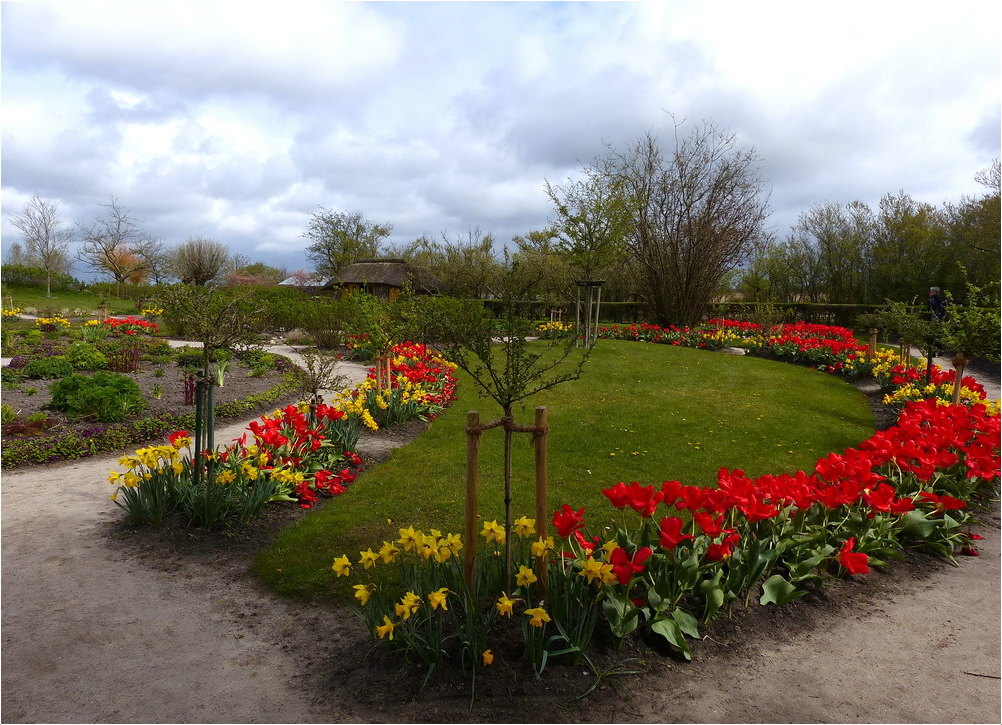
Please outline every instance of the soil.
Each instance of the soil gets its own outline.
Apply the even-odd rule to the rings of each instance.
[[[506,651],[478,684],[472,710],[468,688],[455,669],[446,669],[419,693],[423,673],[372,650],[368,632],[345,610],[330,602],[288,600],[269,591],[248,571],[255,553],[302,513],[297,507],[274,506],[250,526],[227,535],[172,527],[133,530],[109,501],[105,475],[117,456],[4,473],[2,487],[2,720],[13,722],[1000,722],[1000,519],[997,501],[982,514],[980,558],[962,557],[956,566],[913,551],[884,571],[839,582],[782,608],[753,605],[717,622],[694,648],[694,662],[682,663],[629,641],[619,650],[601,642],[593,662],[606,676],[597,682],[586,665],[552,665],[538,682]],[[422,431],[422,423],[365,436],[359,449],[371,464]],[[217,441],[241,434],[242,422],[219,430]]]
[[[139,372],[123,373],[136,381],[147,406],[141,415],[153,417],[163,413],[181,413],[193,411],[193,405],[185,404],[185,371],[174,364],[154,364],[143,360]],[[222,387],[214,386],[215,403],[219,404],[242,399],[249,395],[269,389],[281,381],[281,373],[273,369],[259,376],[249,376],[250,368],[235,360],[231,364]],[[43,412],[57,424],[72,423],[61,413],[46,408],[52,397],[48,386],[55,381],[41,380],[24,380],[17,389],[3,388],[3,402],[11,405],[20,412],[20,417],[25,418],[34,413]],[[59,429],[50,429],[46,432],[53,433]],[[5,438],[9,426],[4,426]],[[33,388],[37,392],[28,394]]]

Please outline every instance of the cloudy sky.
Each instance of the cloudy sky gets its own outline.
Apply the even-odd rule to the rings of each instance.
[[[0,77],[3,249],[19,239],[9,220],[33,194],[59,203],[64,219],[90,222],[113,195],[153,235],[175,243],[193,235],[209,236],[256,260],[293,269],[307,266],[302,233],[317,207],[361,211],[371,220],[393,224],[393,243],[406,243],[423,234],[457,236],[476,226],[502,241],[545,225],[551,212],[543,181],[563,182],[611,144],[623,147],[650,129],[670,137],[669,112],[690,122],[713,121],[759,152],[762,176],[772,186],[770,227],[782,238],[799,213],[815,202],[858,199],[874,205],[884,193],[902,191],[936,204],[981,191],[972,177],[1000,155],[1000,3],[559,2],[466,3],[198,2],[161,2],[3,2]]]

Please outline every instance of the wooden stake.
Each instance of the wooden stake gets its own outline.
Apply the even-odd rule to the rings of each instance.
[[[870,337],[869,344],[868,355],[870,359],[874,359],[876,355],[878,330],[877,328],[870,328]]]
[[[467,418],[467,428],[466,495],[465,512],[464,575],[467,586],[472,596],[474,589],[475,560],[477,545],[478,478],[480,438],[481,434],[479,427],[479,412],[469,410]]]
[[[962,382],[963,374],[968,362],[966,356],[959,352],[951,361],[956,372],[954,386],[952,403],[959,405],[962,386]]]
[[[535,451],[536,517],[536,535],[545,542],[547,535],[547,525],[546,520],[548,508],[547,497],[548,478],[547,472],[548,414],[547,407],[540,406],[535,408],[535,426],[537,430],[534,435]],[[544,547],[543,553],[537,560],[537,576],[541,595],[545,597],[548,582],[547,555]]]

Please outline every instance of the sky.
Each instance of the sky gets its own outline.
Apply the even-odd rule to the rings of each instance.
[[[904,191],[917,200],[939,204],[982,192],[973,177],[1000,156],[1002,36],[1001,3],[843,2],[348,2],[117,2],[4,0],[0,9],[0,229],[4,253],[21,235],[9,222],[34,194],[57,203],[66,223],[91,223],[113,196],[152,235],[174,244],[196,234],[223,242],[233,251],[290,271],[308,268],[303,233],[317,210],[355,211],[394,228],[389,243],[404,245],[422,235],[458,237],[477,227],[502,244],[554,218],[544,182],[562,184],[610,148],[624,149],[650,130],[672,148],[674,118],[683,134],[706,120],[734,134],[738,147],[757,151],[761,176],[771,190],[768,229],[780,239],[812,203],[859,200],[875,207],[884,194]]]

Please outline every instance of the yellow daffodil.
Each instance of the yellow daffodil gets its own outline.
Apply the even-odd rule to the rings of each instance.
[[[392,542],[384,541],[379,551],[379,555],[382,559],[384,563],[390,563],[396,560],[400,553],[400,549],[396,547]]]
[[[526,609],[524,612],[525,615],[530,617],[530,624],[535,627],[539,628],[543,627],[545,622],[550,622],[551,620],[547,612],[541,607],[535,607],[537,608]]]
[[[399,529],[400,537],[397,542],[402,545],[405,551],[414,551],[423,542],[423,533],[414,529],[412,526],[405,529]]]
[[[516,584],[521,587],[526,587],[537,581],[537,577],[531,569],[521,564],[519,570],[516,576]]]
[[[395,613],[405,621],[418,609],[422,600],[419,596],[412,592],[408,591],[401,600],[400,603],[395,604]]]
[[[499,544],[504,544],[505,540],[505,531],[503,527],[499,525],[497,521],[495,520],[489,522],[485,522],[481,534],[488,542],[495,542]]]
[[[495,605],[500,615],[510,617],[513,612],[513,607],[516,602],[520,601],[520,599],[509,599],[504,592],[501,597],[499,597]]]
[[[355,590],[354,594],[355,598],[359,600],[361,606],[366,606],[371,596],[373,589],[373,585],[358,584],[353,587]]]
[[[600,583],[611,583],[607,580],[611,577],[614,582],[615,578],[613,572],[613,565],[597,561],[590,554],[582,564],[582,569],[578,576],[585,577],[589,584],[596,582]]]
[[[538,557],[543,556],[546,552],[554,549],[555,545],[552,536],[548,536],[545,541],[541,538],[537,539],[537,541],[533,542],[531,546],[531,552],[533,556]]]
[[[230,483],[235,480],[235,474],[232,470],[228,469],[221,472],[216,475],[216,482],[219,484],[225,484]]]
[[[117,485],[121,476],[121,473],[116,471],[110,471],[107,478],[108,478],[109,483],[113,485]]]
[[[459,534],[449,533],[441,540],[439,545],[446,547],[450,550],[453,556],[457,556],[463,547],[463,543]]]
[[[366,569],[374,568],[379,558],[378,554],[372,551],[371,547],[366,550],[361,552],[360,553],[360,557],[359,564],[363,566]]]
[[[447,597],[448,589],[444,587],[428,594],[428,600],[433,611],[439,607],[443,610],[447,610]]]
[[[615,540],[610,540],[605,543],[602,547],[608,557],[619,545]]]
[[[376,633],[381,640],[387,637],[391,640],[393,640],[393,636],[394,630],[398,623],[391,622],[388,616],[384,615],[383,619],[385,624],[376,627]]]
[[[482,654],[482,661],[485,666],[490,666],[494,660],[494,656],[491,650],[487,648]]]
[[[536,531],[535,520],[524,516],[515,520],[514,524],[516,533],[520,538],[532,538],[536,536]]]
[[[331,568],[338,577],[349,576],[351,572],[351,563],[346,555],[342,555],[342,556],[334,560]]]

